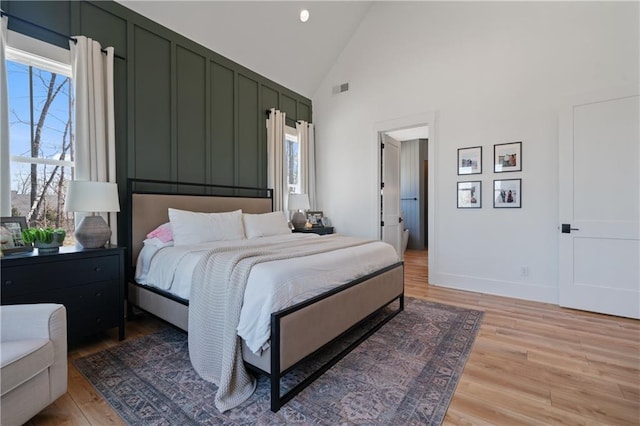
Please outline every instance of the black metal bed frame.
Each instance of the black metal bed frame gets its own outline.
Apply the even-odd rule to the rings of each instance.
[[[396,296],[366,317],[362,319],[327,343],[283,371],[280,371],[280,323],[281,319],[310,305],[339,293],[372,278],[404,265],[402,261],[365,276],[361,277],[351,282],[335,288],[330,291],[271,314],[271,341],[270,346],[271,350],[270,367],[271,373],[266,372],[250,364],[245,364],[250,369],[270,377],[271,412],[276,412],[286,403],[343,358],[404,309],[404,290],[400,295]],[[371,318],[396,300],[400,303],[398,307],[374,326],[342,350],[283,395],[280,395],[280,381],[286,374],[316,354]]]
[[[394,297],[372,313],[359,321],[327,343],[284,370],[280,372],[280,362],[281,320],[286,316],[301,310],[313,304],[337,294],[370,279],[404,265],[401,261],[340,286],[312,298],[271,314],[270,374],[263,370],[251,364],[245,362],[245,366],[250,370],[265,375],[270,378],[271,411],[276,412],[285,404],[353,350],[398,314],[404,310],[404,291],[399,295]],[[387,315],[370,329],[335,355],[329,360],[283,395],[280,395],[280,381],[289,372],[371,318],[397,300],[399,306]],[[240,195],[200,194],[180,193],[165,191],[158,192],[152,191],[135,191],[133,187],[135,183],[143,183],[182,186],[197,186],[215,190],[232,190],[263,191],[267,196],[256,196],[256,198],[271,198],[273,211],[273,190],[262,188],[240,187],[140,179],[129,179],[127,189],[128,208],[131,209],[131,198],[133,193],[143,193],[181,195],[225,196],[236,197]],[[136,283],[133,277],[133,269],[131,264],[129,271],[131,275],[128,281],[135,285],[184,305],[189,306],[189,301],[175,296],[168,292],[149,286]],[[129,239],[132,235],[132,216],[130,211],[128,223]],[[127,299],[127,311],[131,314],[131,304]]]

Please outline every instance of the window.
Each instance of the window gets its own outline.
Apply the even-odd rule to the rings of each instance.
[[[287,179],[288,193],[302,193],[301,182],[301,152],[296,129],[285,125],[285,149],[286,165],[285,163]]]
[[[30,226],[63,227],[71,237],[74,228],[73,213],[64,211],[67,182],[74,177],[74,104],[70,65],[57,62],[16,48],[7,47],[7,66],[10,136],[9,144],[11,179],[11,198],[12,216],[25,216]]]

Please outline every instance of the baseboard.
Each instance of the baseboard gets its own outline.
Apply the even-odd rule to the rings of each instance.
[[[558,304],[558,287],[545,284],[537,283],[528,283],[494,280],[462,275],[445,273],[429,273],[429,284],[449,288],[493,295],[508,297],[554,304]]]

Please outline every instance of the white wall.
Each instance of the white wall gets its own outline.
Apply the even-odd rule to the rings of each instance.
[[[637,82],[639,73],[639,3],[575,2],[559,3],[485,2],[376,2],[313,98],[317,146],[319,205],[342,233],[375,238],[378,234],[378,155],[374,129],[381,122],[436,111],[436,131],[429,138],[436,143],[435,157],[429,160],[435,171],[435,205],[429,205],[435,221],[435,240],[430,245],[430,283],[540,301],[557,302],[558,212],[558,112],[564,97]],[[493,178],[522,178],[522,209],[493,209],[492,204]],[[522,141],[523,172],[494,174],[492,164],[493,144]],[[457,148],[483,145],[483,174],[466,179],[456,174]],[[483,180],[482,210],[461,210],[456,208],[456,181]],[[334,96],[330,87],[347,81],[351,90]],[[529,276],[521,276],[521,266],[528,266]]]

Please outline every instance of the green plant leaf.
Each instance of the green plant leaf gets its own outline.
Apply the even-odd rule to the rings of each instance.
[[[47,228],[28,228],[22,231],[22,236],[23,240],[26,244],[30,244],[36,242],[49,243],[56,242],[62,244],[66,236],[66,231],[62,228],[55,228],[49,227]]]

